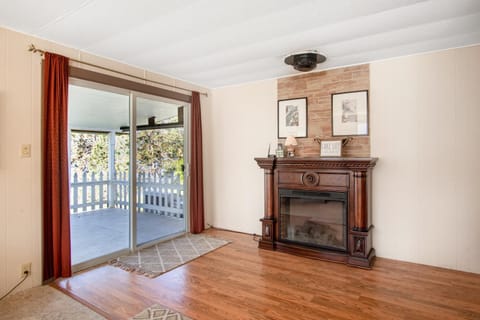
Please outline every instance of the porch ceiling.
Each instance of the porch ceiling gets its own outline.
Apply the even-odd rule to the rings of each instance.
[[[72,129],[89,130],[110,131],[114,130],[119,131],[121,126],[129,126],[129,95],[100,90],[77,85],[70,85],[69,92],[69,127]],[[137,125],[144,125],[148,123],[148,117],[156,116],[156,122],[168,119],[177,115],[177,110],[182,104],[169,101],[163,101],[159,98],[138,97],[137,102]]]

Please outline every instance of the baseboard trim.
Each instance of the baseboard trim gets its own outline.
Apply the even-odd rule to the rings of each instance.
[[[217,227],[210,225],[208,229],[214,229],[214,230],[230,232],[241,234],[252,236],[261,236],[254,233],[249,233],[233,230],[222,228]]]

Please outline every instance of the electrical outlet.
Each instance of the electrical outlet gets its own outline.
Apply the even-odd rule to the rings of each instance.
[[[25,276],[26,275],[31,275],[31,268],[32,264],[31,262],[29,263],[22,264],[21,269],[21,277]]]
[[[31,144],[22,144],[21,146],[21,150],[20,154],[22,158],[30,158],[31,156]]]

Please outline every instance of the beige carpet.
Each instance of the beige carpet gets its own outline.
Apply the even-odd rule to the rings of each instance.
[[[69,320],[83,320],[104,319],[104,318],[85,306],[57,290],[49,286],[42,286],[23,291],[9,296],[0,302],[0,320],[15,320],[19,319],[32,320],[58,320],[62,319]]]
[[[193,320],[190,318],[185,316],[178,312],[169,309],[161,305],[156,304],[144,310],[130,320]]]
[[[188,234],[141,250],[131,255],[119,257],[110,261],[111,265],[121,268],[126,271],[135,272],[152,278],[160,275],[165,272],[173,269],[203,255],[223,246],[229,243],[229,241],[200,234],[194,235]]]

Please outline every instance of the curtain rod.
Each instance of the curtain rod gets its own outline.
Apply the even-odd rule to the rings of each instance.
[[[188,89],[165,83],[164,83],[157,81],[145,79],[140,77],[123,72],[112,69],[98,65],[86,62],[71,58],[69,58],[69,60],[82,64],[97,68],[129,77],[157,84],[163,86],[165,86],[181,90],[189,92],[193,92],[193,90]],[[36,48],[34,44],[30,44],[28,51],[34,53],[39,53],[42,57],[46,51]],[[208,97],[208,93],[204,92],[200,92],[200,94],[205,96]]]

